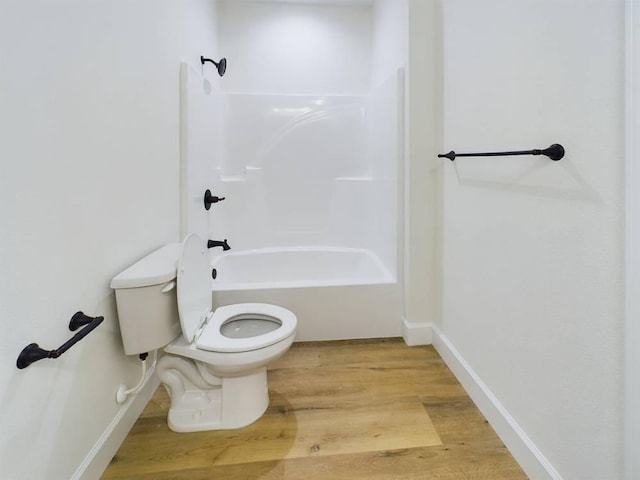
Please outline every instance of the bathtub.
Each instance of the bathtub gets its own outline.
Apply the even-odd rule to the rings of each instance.
[[[217,277],[212,281],[213,303],[216,307],[235,303],[254,302],[264,302],[280,305],[293,311],[298,317],[297,341],[327,340],[401,336],[401,292],[397,281],[372,251],[361,249],[323,247],[298,247],[294,248],[274,248],[227,252],[212,259],[212,267],[216,269]]]

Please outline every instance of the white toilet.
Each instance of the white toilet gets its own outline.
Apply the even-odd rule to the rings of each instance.
[[[297,323],[296,316],[289,310],[275,305],[256,303],[239,304],[220,307],[212,312],[211,272],[205,245],[200,237],[192,233],[180,244],[170,244],[148,255],[113,278],[110,286],[115,290],[117,307],[125,353],[129,355],[140,354],[164,347],[165,354],[158,360],[157,373],[172,399],[168,419],[169,428],[179,432],[240,428],[258,419],[269,405],[266,364],[286,353],[293,342]]]

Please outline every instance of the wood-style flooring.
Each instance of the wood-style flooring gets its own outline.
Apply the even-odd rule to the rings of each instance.
[[[379,339],[375,340],[297,343],[269,368],[270,405],[264,416],[250,426],[235,430],[175,434],[167,426],[168,397],[163,387],[159,388],[104,473],[102,479],[187,480],[420,480],[519,480],[527,478],[432,346],[407,347],[401,339]]]

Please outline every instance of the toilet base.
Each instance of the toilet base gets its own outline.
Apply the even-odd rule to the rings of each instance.
[[[165,355],[158,361],[158,374],[163,384],[168,391],[171,398],[171,404],[168,416],[168,424],[171,430],[178,432],[190,432],[241,428],[252,423],[262,416],[269,404],[266,366],[259,368],[245,375],[232,377],[215,377],[207,375],[209,383],[213,377],[220,383],[216,384],[207,383],[200,374],[194,378],[198,368],[193,360],[178,357],[171,355]],[[201,362],[199,368],[207,368]]]

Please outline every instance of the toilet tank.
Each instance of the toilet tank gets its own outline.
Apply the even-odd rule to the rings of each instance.
[[[124,350],[127,355],[140,354],[161,348],[167,345],[181,333],[177,304],[176,289],[176,270],[181,244],[177,243],[167,245],[149,254],[114,277],[110,287],[115,290],[117,309]]]

